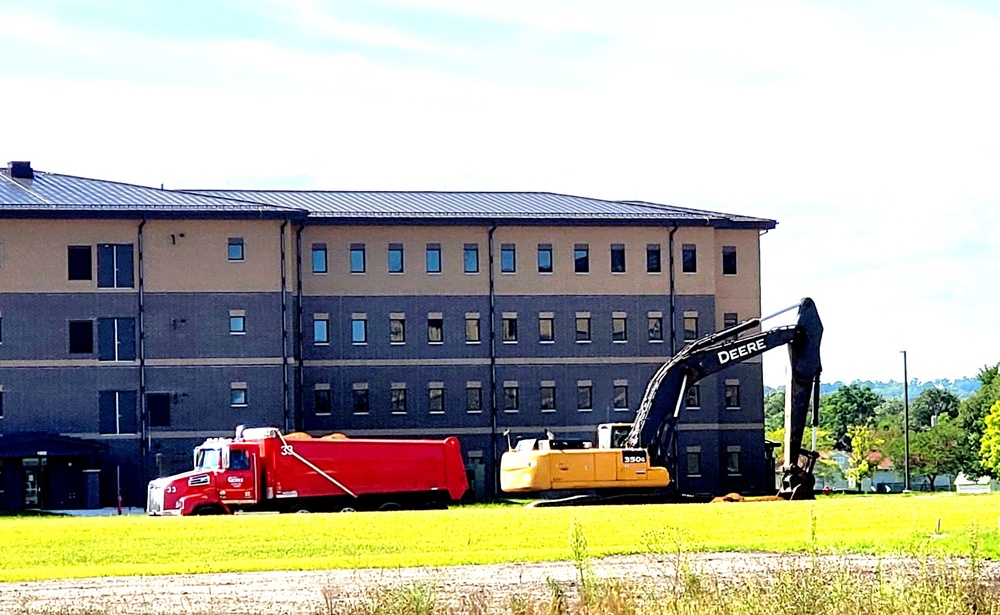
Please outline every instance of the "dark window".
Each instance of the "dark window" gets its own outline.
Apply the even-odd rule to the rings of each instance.
[[[367,388],[364,389],[354,389],[352,392],[352,405],[354,414],[369,414],[369,392]]]
[[[429,412],[432,413],[439,414],[444,413],[444,389],[440,387],[432,387],[428,389],[429,403]]]
[[[312,244],[312,273],[327,273],[328,269],[327,248],[326,244]]]
[[[149,418],[149,423],[150,427],[169,427],[171,422],[170,412],[171,406],[171,395],[167,393],[150,393],[146,395],[146,408]]]
[[[466,343],[476,343],[480,342],[480,322],[478,317],[466,317]]]
[[[540,386],[540,407],[542,411],[552,411],[556,410],[556,390],[554,386]]]
[[[401,318],[390,318],[390,343],[400,344],[405,343],[405,319]]]
[[[426,273],[441,273],[442,269],[441,256],[441,247],[437,244],[428,244],[426,248]]]
[[[364,344],[367,340],[367,319],[363,318],[352,318],[352,343],[357,344]]]
[[[503,407],[505,411],[516,411],[519,407],[519,390],[517,386],[505,386],[503,389]]]
[[[100,318],[98,322],[98,357],[100,361],[131,361],[136,359],[135,322],[134,318]]]
[[[472,386],[466,388],[466,394],[467,412],[480,412],[482,408],[482,402],[481,387],[470,387]]]
[[[366,263],[365,244],[352,244],[350,250],[350,273],[365,273],[366,269]]]
[[[98,288],[132,288],[134,283],[133,262],[133,244],[99,244],[98,249]]]
[[[404,253],[402,244],[390,244],[388,250],[388,273],[404,273]]]
[[[539,245],[538,248],[537,258],[538,270],[539,273],[552,273],[553,271],[552,247],[548,245]]]
[[[700,389],[699,385],[693,385],[688,390],[685,400],[686,407],[690,409],[696,409],[701,407],[700,393]]]
[[[574,271],[577,273],[585,273],[589,272],[589,246],[585,244],[576,244],[574,251]]]
[[[725,400],[726,408],[740,408],[740,384],[726,384],[725,389]]]
[[[613,407],[616,409],[628,409],[628,385],[614,385],[614,392]]]
[[[231,389],[231,407],[242,407],[248,405],[248,392],[246,386],[233,386]]]
[[[245,257],[244,243],[243,238],[238,237],[228,238],[228,245],[227,256],[229,261],[243,261]]]
[[[464,248],[464,273],[479,273],[479,257],[478,244],[466,244]]]
[[[391,391],[391,411],[395,414],[405,414],[407,410],[407,390],[404,388],[393,388]]]
[[[727,475],[741,475],[740,451],[727,451]]]
[[[331,400],[331,391],[328,389],[318,389],[314,391],[315,405],[315,415],[327,415],[331,414],[332,405]]]
[[[590,323],[591,325],[590,317],[577,317],[575,321],[576,323],[576,342],[586,342],[591,340],[591,330]]]
[[[627,341],[627,317],[613,317],[612,322],[612,339],[616,342],[623,342]]]
[[[517,342],[517,317],[504,317],[502,320],[502,342]]]
[[[91,246],[68,246],[68,280],[92,280],[92,253]]]
[[[578,410],[590,410],[593,408],[592,389],[592,385],[578,385],[577,398],[577,406]]]
[[[684,316],[684,341],[690,341],[698,339],[698,320],[697,316]]]
[[[701,452],[687,452],[687,476],[701,476]]]
[[[230,450],[229,470],[248,470],[251,468],[249,456],[247,450]]]
[[[554,341],[554,319],[551,317],[539,317],[539,342],[550,342]]]
[[[137,432],[136,401],[136,393],[132,391],[99,391],[99,433],[108,435],[132,433]]]
[[[661,258],[661,249],[659,244],[649,244],[646,251],[647,271],[649,273],[659,273],[662,271]]]
[[[74,354],[92,354],[94,350],[93,329],[93,321],[69,321],[69,353]]]
[[[650,316],[648,319],[648,341],[662,341],[663,339],[662,317],[656,316]]]
[[[736,326],[738,323],[738,313],[724,313],[723,324],[724,328],[728,328]]]
[[[434,344],[439,344],[443,343],[443,319],[436,317],[434,318],[428,318],[428,342]]]
[[[516,250],[514,244],[503,244],[501,247],[501,272],[508,273],[512,273],[516,272]]]
[[[722,273],[725,275],[737,275],[737,255],[736,248],[732,246],[724,246],[722,249],[722,263],[723,269]]]
[[[682,244],[682,273],[697,273],[697,257],[696,246],[693,244]]]
[[[624,273],[626,270],[625,245],[621,244],[613,244],[611,247],[611,273]]]

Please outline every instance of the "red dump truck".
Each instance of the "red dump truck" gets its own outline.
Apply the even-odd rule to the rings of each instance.
[[[337,434],[315,437],[302,433],[283,435],[276,427],[246,428],[239,427],[234,438],[210,438],[194,450],[194,470],[150,481],[148,489],[147,512],[152,515],[193,515],[228,514],[240,511],[312,512],[328,511],[383,510],[442,507],[461,498],[469,488],[459,443],[453,436],[442,440],[356,439]]]

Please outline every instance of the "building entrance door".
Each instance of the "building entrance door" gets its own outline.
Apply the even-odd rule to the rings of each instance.
[[[31,457],[22,459],[24,482],[24,508],[43,508],[43,494],[45,482],[44,477],[44,472],[46,468],[46,458]]]

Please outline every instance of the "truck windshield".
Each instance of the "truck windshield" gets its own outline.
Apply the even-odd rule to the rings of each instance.
[[[215,469],[219,467],[220,451],[219,449],[209,448],[202,448],[197,451],[196,458],[195,469],[202,470]]]

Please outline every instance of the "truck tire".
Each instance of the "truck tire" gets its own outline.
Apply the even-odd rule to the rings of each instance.
[[[352,506],[348,505],[341,507],[338,512],[345,513],[352,513],[357,512],[357,509]]]
[[[220,515],[225,514],[225,511],[220,507],[216,505],[205,505],[197,507],[193,510],[192,515],[202,516],[211,515]]]
[[[288,511],[292,513],[303,514],[307,514],[311,512],[306,506],[302,505],[295,505]]]
[[[402,510],[402,506],[395,502],[385,502],[378,507],[378,511],[395,511]]]

